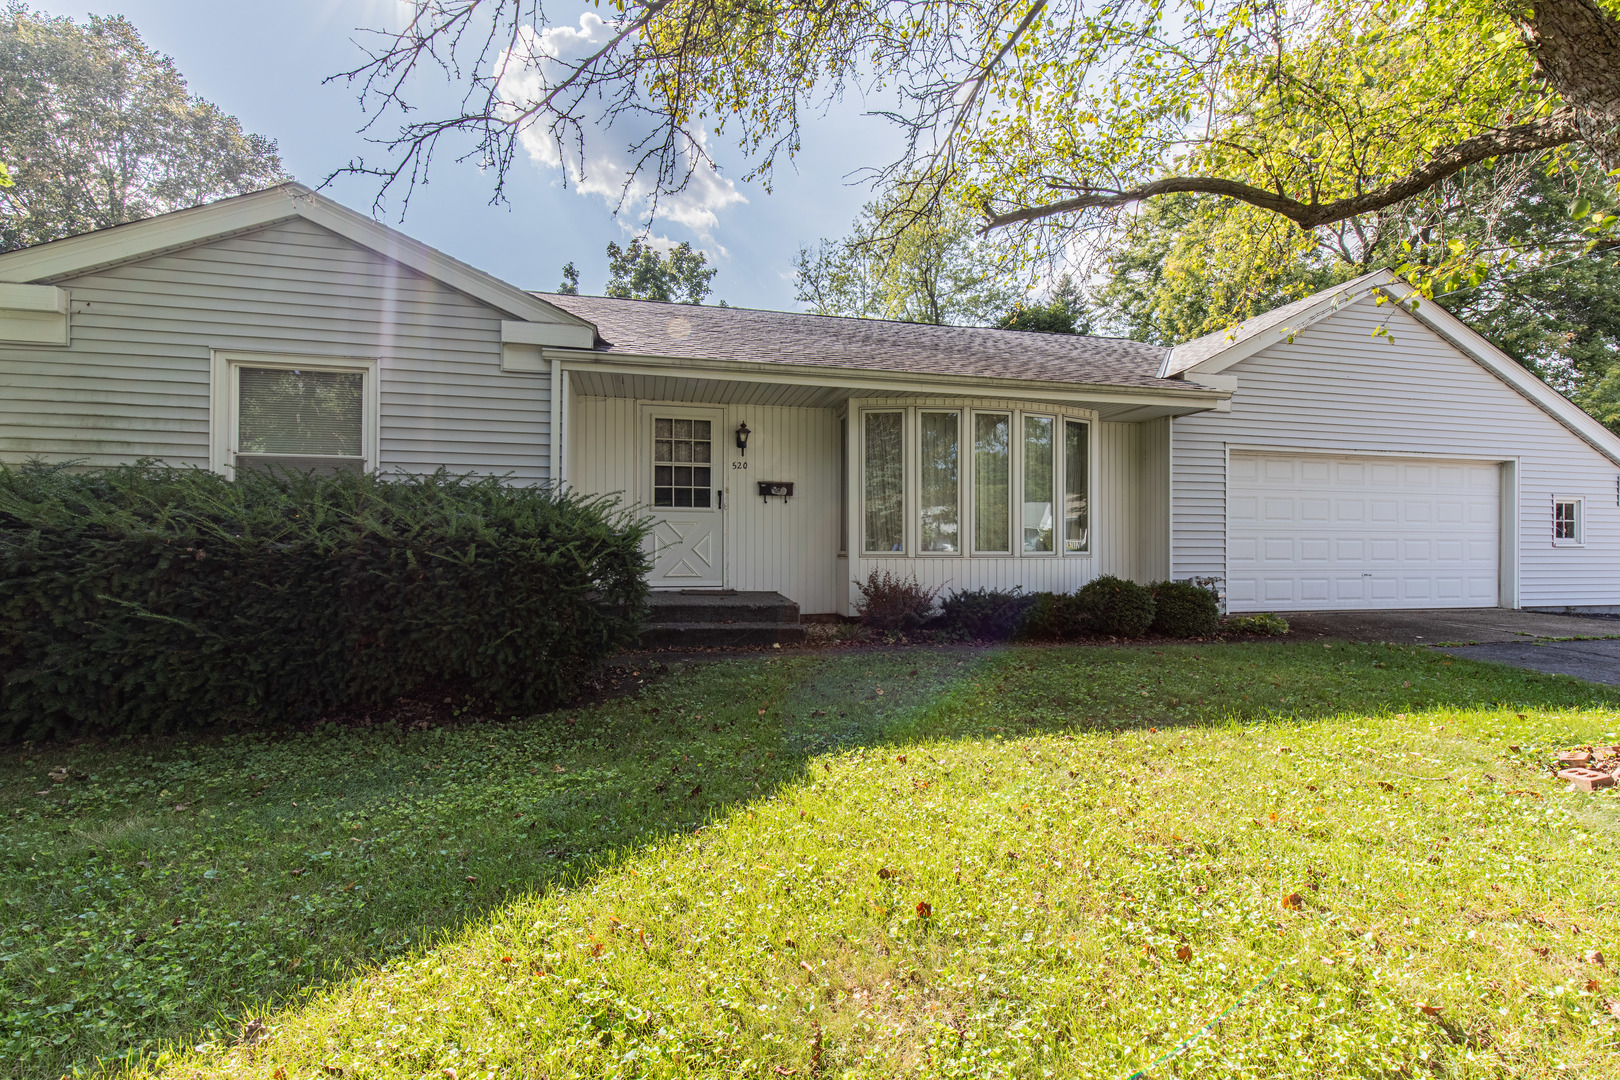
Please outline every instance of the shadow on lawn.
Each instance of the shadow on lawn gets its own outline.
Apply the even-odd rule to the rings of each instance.
[[[1122,649],[1061,647],[953,648],[752,657],[686,666],[632,697],[526,720],[412,731],[342,728],[293,735],[178,741],[117,749],[49,749],[0,765],[0,857],[10,867],[0,886],[12,926],[0,932],[4,1075],[49,1078],[107,1055],[144,1054],[163,1041],[230,1035],[242,1014],[276,1005],[456,932],[516,896],[579,883],[659,840],[795,781],[818,754],[845,748],[941,739],[1358,714],[1390,715],[1443,706],[1567,709],[1617,706],[1620,692],[1568,679],[1442,657],[1423,649],[1372,645],[1269,644]],[[53,785],[45,773],[55,766],[81,778]]]

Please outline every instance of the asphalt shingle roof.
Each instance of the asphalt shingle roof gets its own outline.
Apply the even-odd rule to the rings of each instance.
[[[597,349],[607,355],[648,355],[680,359],[767,362],[814,367],[999,378],[1196,391],[1184,382],[1155,377],[1166,350],[1126,339],[928,325],[773,311],[541,293],[540,298],[596,325],[603,343]]]

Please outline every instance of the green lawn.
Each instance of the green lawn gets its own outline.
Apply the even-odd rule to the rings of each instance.
[[[1620,798],[1566,793],[1542,769],[1552,747],[1615,736],[1620,694],[1587,684],[1385,646],[1260,644],[1152,649],[1025,648],[753,657],[683,669],[637,698],[521,721],[412,732],[378,729],[9,753],[0,768],[0,1076],[50,1078],[121,1054],[169,1077],[1053,1076],[1130,1077],[1232,1005],[1224,1021],[1152,1076],[1620,1076],[1620,1026],[1606,1006],[1620,996]],[[264,1032],[238,1044],[248,1014],[265,1016]]]

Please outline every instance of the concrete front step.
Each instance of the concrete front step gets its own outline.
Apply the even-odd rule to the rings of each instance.
[[[638,644],[644,648],[710,648],[802,643],[806,637],[805,627],[797,624],[771,623],[679,623],[663,622],[644,626]]]
[[[741,623],[798,625],[800,617],[799,605],[778,593],[765,591],[743,592],[695,591],[673,592],[655,591],[649,597],[648,625],[668,623],[707,623],[718,624]]]
[[[746,592],[715,590],[687,590],[679,591],[654,591],[649,597],[649,613],[640,638],[641,647],[680,647],[707,648],[799,643],[806,639],[798,605],[777,592]]]

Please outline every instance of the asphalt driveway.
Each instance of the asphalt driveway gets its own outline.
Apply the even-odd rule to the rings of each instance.
[[[1496,609],[1444,609],[1359,612],[1290,613],[1291,639],[1382,641],[1435,646],[1453,654],[1549,673],[1565,674],[1599,683],[1620,686],[1620,619]]]

